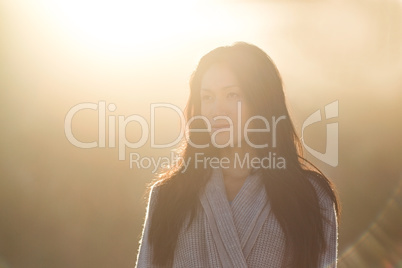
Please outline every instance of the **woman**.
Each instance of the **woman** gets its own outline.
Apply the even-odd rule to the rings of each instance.
[[[181,158],[175,165],[160,173],[150,187],[149,201],[136,267],[295,267],[301,268],[324,267],[337,267],[339,203],[333,184],[313,165],[302,157],[302,148],[287,109],[281,79],[276,67],[268,55],[256,46],[243,42],[238,42],[232,45],[216,48],[202,57],[190,80],[190,94],[186,109],[186,117],[189,127],[186,138],[179,151]]]

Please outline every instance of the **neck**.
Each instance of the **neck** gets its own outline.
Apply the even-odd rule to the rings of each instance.
[[[243,146],[241,147],[228,147],[220,149],[219,154],[221,159],[225,158],[229,159],[229,163],[222,170],[225,180],[227,178],[236,180],[237,179],[243,179],[249,175],[252,169],[247,160],[243,166],[240,165],[240,162],[242,163],[245,156],[249,153],[249,159],[251,159],[257,155],[255,149],[249,146]],[[235,162],[237,157],[239,161]]]

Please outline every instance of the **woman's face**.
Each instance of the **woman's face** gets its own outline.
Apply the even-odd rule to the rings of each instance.
[[[239,82],[236,77],[229,68],[221,64],[214,64],[205,73],[202,79],[200,92],[201,102],[201,115],[205,117],[210,123],[211,127],[211,140],[212,144],[221,148],[229,146],[238,146],[241,140],[241,146],[245,146],[243,129],[246,122],[250,115],[249,106],[246,102],[244,94],[241,89]]]

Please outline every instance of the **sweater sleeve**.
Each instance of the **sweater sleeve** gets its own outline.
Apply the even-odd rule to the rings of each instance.
[[[337,268],[338,250],[338,226],[336,217],[335,204],[332,202],[324,202],[325,206],[325,210],[323,214],[324,214],[327,219],[329,219],[329,222],[324,222],[324,230],[325,240],[327,247],[326,251],[321,255],[319,263],[320,263],[319,267],[326,268]]]
[[[151,255],[152,249],[149,243],[148,238],[149,230],[151,219],[152,212],[155,205],[157,189],[155,186],[152,186],[149,196],[148,200],[148,204],[147,206],[141,239],[139,243],[139,247],[137,256],[137,260],[135,268],[151,267],[151,260],[152,262]]]
[[[316,189],[322,214],[325,219],[323,219],[323,225],[324,235],[326,246],[326,250],[320,255],[318,268],[337,268],[338,252],[338,227],[335,204],[327,193],[320,187],[315,184]]]

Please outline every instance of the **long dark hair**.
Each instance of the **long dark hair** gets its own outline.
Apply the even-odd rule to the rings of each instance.
[[[269,56],[257,46],[243,42],[237,42],[232,45],[219,47],[211,51],[202,57],[190,80],[190,95],[185,110],[186,120],[200,114],[200,88],[203,75],[213,64],[223,63],[235,74],[245,95],[246,101],[251,104],[252,113],[268,118],[286,116],[278,125],[276,140],[276,148],[268,147],[257,150],[259,158],[266,157],[270,152],[282,157],[286,160],[286,168],[263,168],[263,179],[272,210],[279,222],[285,234],[286,240],[286,251],[291,250],[293,265],[302,268],[317,267],[320,253],[324,251],[326,246],[324,238],[323,227],[318,198],[312,185],[308,178],[315,180],[325,191],[335,204],[338,223],[340,219],[340,206],[334,185],[320,170],[302,156],[302,147],[289,115],[285,99],[281,77],[275,65]],[[211,146],[202,149],[191,146],[186,138],[177,150],[182,159],[175,164],[160,172],[155,180],[149,185],[149,189],[153,186],[158,188],[158,197],[152,212],[149,233],[149,242],[153,250],[153,264],[157,266],[169,267],[173,264],[174,253],[179,232],[183,225],[185,217],[190,213],[191,217],[186,228],[190,226],[200,206],[198,195],[205,186],[209,178],[210,168],[201,168],[194,165],[195,153],[202,153],[206,156],[213,156],[217,154],[217,149]],[[210,134],[203,132],[187,132],[188,138],[195,144],[211,144]],[[253,144],[262,144],[272,141],[272,132],[255,132],[253,138]],[[207,128],[202,120],[194,120],[189,127],[198,129]],[[184,173],[183,161],[190,161],[188,167]]]

